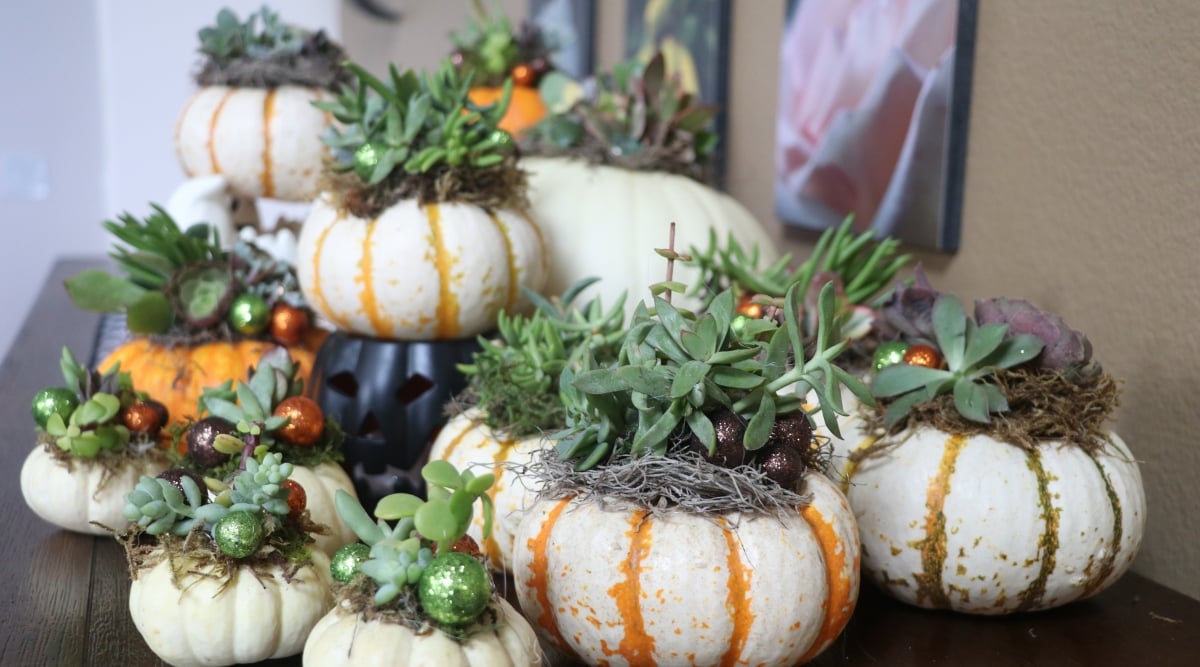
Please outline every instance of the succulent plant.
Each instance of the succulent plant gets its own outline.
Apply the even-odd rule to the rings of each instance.
[[[889,328],[894,335],[901,336],[913,342],[933,342],[936,338],[932,311],[941,293],[932,286],[920,265],[915,268],[913,280],[897,285],[886,301],[880,306],[879,311],[883,325]]]
[[[205,224],[195,225],[184,232],[160,206],[152,205],[154,213],[142,220],[127,213],[102,225],[126,246],[117,246],[111,254],[125,276],[114,275],[102,270],[87,270],[65,281],[69,296],[80,308],[102,312],[124,312],[130,331],[141,334],[167,334],[190,338],[216,337],[233,338],[235,329],[244,334],[257,333],[236,326],[233,307],[239,299],[253,298],[267,308],[280,304],[301,308],[304,302],[293,270],[249,244],[237,243],[229,253],[221,250],[215,229]]]
[[[226,8],[219,11],[214,24],[201,29],[198,34],[200,43],[199,50],[207,60],[197,77],[202,85],[226,85],[267,86],[287,83],[332,88],[343,76],[340,72],[340,64],[344,57],[342,48],[330,41],[322,30],[314,32],[284,23],[277,13],[264,6],[260,11],[251,14],[242,22],[233,11]]]
[[[201,394],[198,407],[201,414],[210,414],[232,423],[243,436],[252,436],[254,445],[275,445],[275,431],[287,424],[289,418],[271,414],[275,407],[287,397],[302,395],[304,382],[298,376],[299,368],[283,348],[276,348],[262,356],[257,367],[250,368],[247,382],[228,380],[219,386],[205,389]]]
[[[564,84],[562,75],[548,75],[540,88],[551,110],[566,106],[566,110],[550,114],[531,130],[530,148],[536,152],[581,154],[591,159],[635,169],[653,169],[685,174],[697,178],[703,176],[703,164],[716,148],[718,135],[710,128],[718,108],[699,103],[693,94],[684,91],[677,77],[667,77],[663,55],[657,52],[646,64],[633,59],[615,66],[611,72],[599,75],[585,85],[583,96],[569,104],[557,97],[575,88]]]
[[[966,419],[987,424],[990,420],[989,414],[1008,411],[1008,400],[999,386],[984,381],[999,369],[1007,369],[1032,360],[1042,352],[1043,344],[1037,337],[1024,333],[1011,334],[1007,323],[978,324],[966,314],[958,298],[948,294],[938,296],[930,312],[936,341],[947,364],[946,369],[900,363],[885,367],[875,376],[871,390],[876,397],[893,399],[885,413],[885,424],[890,427],[906,417],[915,405],[930,401],[940,395],[952,394],[955,408]]]
[[[441,554],[449,552],[456,541],[465,535],[473,517],[475,500],[482,500],[485,516],[485,535],[490,533],[492,506],[486,491],[494,481],[492,473],[476,476],[469,470],[460,472],[446,461],[431,461],[422,468],[422,476],[427,481],[428,501],[409,494],[399,493],[383,497],[376,507],[373,521],[358,501],[343,491],[336,492],[335,503],[339,516],[370,549],[370,559],[359,564],[359,570],[378,585],[374,598],[375,605],[388,605],[407,588],[416,586],[427,566],[432,562],[434,552]]]
[[[551,54],[553,47],[542,31],[535,24],[525,23],[515,32],[508,17],[498,12],[493,14],[484,8],[482,2],[477,1],[472,2],[476,16],[469,20],[465,31],[451,33],[451,39],[456,48],[451,60],[462,73],[473,73],[475,85],[500,86],[517,65],[524,64],[534,70],[531,74],[539,75],[551,69]],[[535,78],[529,83],[537,83]]]
[[[1099,364],[1091,364],[1092,346],[1088,338],[1082,333],[1067,326],[1060,316],[1039,309],[1028,301],[1021,299],[993,298],[984,300],[977,300],[975,304],[975,319],[979,325],[998,324],[1007,324],[1009,334],[1029,334],[1039,339],[1043,345],[1042,351],[1031,363],[1038,368],[1055,371],[1070,371],[1087,377],[1100,371]]]
[[[566,401],[568,428],[559,435],[558,452],[561,459],[575,461],[577,470],[588,470],[615,455],[669,455],[673,443],[695,438],[711,456],[716,454],[717,434],[713,419],[728,412],[745,425],[740,444],[751,453],[764,447],[778,421],[793,412],[808,420],[803,398],[811,388],[817,392],[825,425],[838,434],[836,414],[843,414],[840,391],[843,384],[869,404],[872,400],[863,383],[832,363],[846,344],[831,342],[835,303],[832,284],[826,284],[820,293],[818,327],[813,354],[806,359],[798,320],[799,288],[792,285],[785,298],[785,322],[781,325],[769,319],[735,322],[733,293],[727,290],[716,297],[700,317],[678,309],[656,296],[653,317],[643,304],[635,312],[616,363],[576,373],[565,370],[560,381]],[[792,386],[794,394],[780,393]]]

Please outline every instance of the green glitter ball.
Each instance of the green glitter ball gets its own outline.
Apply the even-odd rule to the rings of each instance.
[[[446,625],[457,626],[465,625],[475,620],[488,605],[492,594],[490,577],[485,567],[475,558],[467,554],[458,552],[447,552],[439,555],[426,567],[418,583],[419,600],[427,615],[436,622]]]
[[[343,583],[351,581],[358,572],[358,567],[361,562],[370,559],[370,547],[362,543],[352,543],[341,548],[332,556],[330,568],[333,579]]]
[[[241,559],[251,555],[256,552],[261,545],[265,537],[265,531],[259,517],[255,514],[248,511],[241,510],[228,513],[215,524],[213,530],[213,535],[219,549],[225,554],[233,558]]]
[[[373,143],[369,142],[359,147],[354,153],[353,164],[356,174],[364,181],[369,181],[382,156],[382,150]]]
[[[884,368],[902,362],[904,357],[910,346],[906,343],[902,341],[891,341],[881,344],[876,350],[873,357],[873,371],[878,372]]]
[[[53,387],[44,389],[37,393],[32,403],[32,416],[39,427],[44,429],[51,415],[58,414],[66,422],[79,404],[75,392],[63,387]]]
[[[269,323],[270,315],[270,309],[263,298],[254,294],[242,294],[235,298],[230,308],[229,315],[229,323],[239,332],[246,335],[255,335],[265,330]]]

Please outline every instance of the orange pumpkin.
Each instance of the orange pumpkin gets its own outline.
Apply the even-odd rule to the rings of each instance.
[[[514,85],[509,107],[499,125],[500,129],[506,130],[518,138],[529,128],[541,121],[546,114],[546,107],[536,87]],[[502,97],[503,89],[499,87],[474,87],[469,92],[469,100],[478,105],[488,105],[498,101]]]
[[[248,367],[258,364],[261,356],[278,344],[272,341],[245,340],[237,342],[214,342],[191,346],[183,345],[169,347],[146,338],[137,338],[116,349],[98,365],[103,370],[119,362],[121,370],[130,372],[135,387],[147,393],[166,406],[172,421],[196,415],[198,399],[204,388],[216,386],[227,380],[245,378]],[[307,381],[317,351],[328,332],[312,327],[299,343],[288,347],[289,352],[300,366],[299,376]]]

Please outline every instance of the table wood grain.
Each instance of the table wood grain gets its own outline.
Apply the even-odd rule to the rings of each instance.
[[[43,522],[25,506],[19,487],[19,469],[34,444],[29,404],[38,389],[61,383],[57,362],[64,344],[86,359],[94,342],[98,316],[74,309],[61,286],[64,279],[99,261],[61,261],[56,265],[0,368],[0,452],[6,477],[0,487],[0,500],[7,509],[0,549],[0,667],[51,666],[58,667],[91,666],[150,667],[164,664],[151,653],[132,624],[127,605],[129,582],[123,552],[115,540],[71,534]],[[991,618],[920,610],[897,603],[866,587],[851,623],[840,638],[811,664],[823,666],[1029,666],[1084,667],[1114,665],[1200,666],[1200,602],[1131,573],[1095,598],[1050,611]],[[277,666],[302,664],[298,657],[262,663]]]

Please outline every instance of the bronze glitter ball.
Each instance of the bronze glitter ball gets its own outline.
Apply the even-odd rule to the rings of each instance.
[[[283,416],[289,419],[288,423],[279,429],[277,433],[287,442],[294,446],[308,447],[314,444],[322,437],[324,430],[324,415],[319,405],[313,400],[303,396],[293,396],[285,399],[278,404],[273,412],[274,416]]]
[[[789,446],[800,451],[805,451],[813,440],[813,429],[807,417],[800,410],[777,417],[768,439],[768,444],[774,443]]]
[[[148,436],[152,438],[156,436],[164,424],[160,412],[148,403],[139,401],[128,406],[122,410],[121,415],[122,424],[133,434]]]
[[[744,420],[729,410],[724,410],[708,415],[714,426],[716,438],[716,444],[713,454],[709,454],[707,448],[698,439],[693,437],[689,441],[689,448],[701,454],[704,459],[711,463],[722,466],[732,468],[744,463],[748,455],[742,443],[746,425]]]
[[[478,544],[474,538],[469,535],[465,534],[454,542],[451,548],[452,552],[464,553],[473,557],[482,558],[482,553]]]
[[[188,452],[192,459],[197,465],[207,468],[216,466],[227,460],[229,456],[217,450],[214,446],[215,437],[220,434],[234,434],[236,429],[234,425],[228,421],[217,417],[208,417],[195,422],[188,431],[186,439]]]
[[[194,471],[184,468],[171,468],[160,473],[157,477],[167,481],[186,497],[186,492],[182,484],[183,477],[190,477],[196,484],[201,492],[202,500],[207,500],[208,496],[207,487],[202,477]]]
[[[287,498],[287,502],[289,509],[288,517],[293,519],[297,518],[306,509],[307,501],[307,496],[303,486],[294,480],[290,479],[286,479],[279,485],[289,490]]]
[[[910,347],[903,357],[903,361],[908,364],[916,366],[923,366],[929,368],[936,369],[941,367],[943,360],[939,352],[931,346],[923,344],[917,344]]]
[[[290,345],[300,342],[309,325],[308,314],[302,309],[284,304],[278,304],[272,311],[270,317],[270,327],[271,335],[282,344]]]
[[[771,479],[785,488],[794,490],[806,469],[801,451],[792,445],[778,442],[767,446],[758,453],[758,464],[761,470]]]

